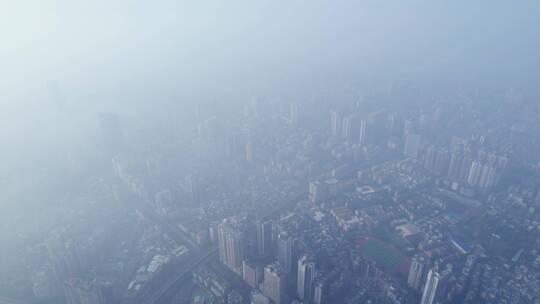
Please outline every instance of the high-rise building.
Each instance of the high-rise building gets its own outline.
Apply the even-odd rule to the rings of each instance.
[[[436,174],[442,175],[446,174],[448,167],[448,154],[446,150],[440,149],[434,146],[429,146],[426,151],[424,162],[424,168],[429,171]]]
[[[289,122],[293,125],[294,125],[298,124],[299,118],[298,108],[298,104],[293,102],[294,103],[290,103],[289,108]]]
[[[249,140],[245,145],[245,158],[247,162],[253,162],[253,147],[251,142]]]
[[[259,283],[261,280],[261,274],[256,264],[251,261],[245,260],[244,260],[242,265],[243,271],[243,278],[246,283],[253,289],[258,288]]]
[[[491,183],[490,180],[494,179],[495,168],[486,164],[482,165],[482,169],[479,180],[478,181],[478,187],[486,189],[490,186]]]
[[[424,164],[424,168],[429,171],[434,172],[435,163],[436,155],[436,148],[433,146],[428,146],[425,151]]]
[[[352,121],[350,116],[345,116],[342,121],[341,136],[344,138],[348,138],[350,134],[352,126]]]
[[[326,297],[325,292],[325,286],[323,282],[321,281],[316,281],[314,284],[313,304],[322,304],[326,303],[325,298]]]
[[[447,295],[448,284],[448,280],[450,272],[450,268],[440,273],[437,269],[431,269],[428,274],[424,288],[422,297],[421,304],[433,304],[444,303]]]
[[[368,124],[367,120],[361,120],[360,122],[360,126],[359,141],[360,145],[366,145],[368,142],[368,131],[367,133]]]
[[[315,203],[319,203],[327,199],[329,194],[328,188],[326,183],[322,183],[319,181],[309,181],[309,198],[311,202]]]
[[[286,274],[290,273],[292,269],[293,249],[293,240],[288,234],[284,233],[280,233],[278,237],[277,243],[278,255],[278,263],[280,264],[282,271]]]
[[[301,256],[298,262],[297,287],[297,294],[300,299],[305,303],[313,303],[313,291],[315,276],[315,263],[311,257],[305,254],[306,255]]]
[[[392,113],[389,113],[386,118],[385,126],[386,132],[389,135],[394,135],[394,131],[396,127],[396,115]]]
[[[387,116],[385,123],[385,131],[388,136],[393,136],[400,137],[402,136],[404,132],[404,128],[403,121],[401,117],[394,113],[389,113]]]
[[[482,189],[488,189],[492,187],[496,183],[497,177],[497,169],[496,165],[475,160],[476,161],[472,161],[472,162],[467,180],[468,184]]]
[[[333,136],[337,136],[340,134],[341,130],[342,123],[341,120],[341,114],[337,111],[331,111],[330,114],[331,134]]]
[[[348,139],[350,139],[355,133],[358,129],[356,116],[352,115],[347,115],[349,116],[344,117],[342,123],[342,128],[341,133],[343,138]]]
[[[408,278],[407,282],[410,287],[416,290],[420,290],[427,270],[427,260],[422,256],[416,255],[413,259],[409,271]]]
[[[407,134],[405,139],[404,154],[407,157],[413,158],[417,158],[418,157],[418,153],[420,149],[421,140],[421,136],[418,134],[412,133],[408,133],[410,134]]]
[[[497,178],[497,168],[493,165],[488,164],[484,164],[478,185],[480,188],[487,189],[491,188],[495,183]]]
[[[268,297],[276,304],[280,304],[284,302],[285,284],[285,274],[283,273],[279,264],[270,264],[264,268],[264,272],[263,293]]]
[[[237,273],[242,273],[242,263],[244,259],[243,237],[243,233],[236,227],[233,224],[230,220],[224,220],[218,227],[218,243],[219,247],[220,259],[224,264],[232,270]]]
[[[475,186],[479,183],[482,172],[483,164],[476,160],[472,162],[470,169],[469,176],[468,175],[467,181],[471,186]]]
[[[257,247],[259,256],[263,257],[267,257],[271,256],[272,252],[272,232],[273,226],[271,221],[267,220],[268,221],[259,221],[256,223],[257,227]]]
[[[446,175],[448,170],[449,160],[449,154],[447,150],[442,149],[438,149],[436,155],[434,170],[440,175]]]
[[[470,157],[470,153],[469,150],[464,150],[455,148],[451,154],[447,177],[451,179],[466,182],[468,179],[470,172],[471,165],[472,161]]]

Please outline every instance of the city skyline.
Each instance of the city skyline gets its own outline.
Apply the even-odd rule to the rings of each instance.
[[[0,250],[0,304],[506,304],[540,304],[540,96],[540,4],[532,0],[513,2],[335,1],[185,1],[159,0],[154,2],[134,1],[25,0],[0,2]]]

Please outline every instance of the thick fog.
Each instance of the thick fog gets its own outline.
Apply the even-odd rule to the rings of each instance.
[[[459,84],[486,83],[504,86],[521,86],[534,87],[538,83],[540,31],[537,21],[540,9],[536,1],[444,1],[409,1],[396,3],[387,1],[221,1],[36,1],[2,1],[0,13],[0,86],[3,124],[40,112],[45,114],[53,107],[47,85],[47,81],[56,81],[68,107],[88,111],[115,109],[143,105],[151,108],[163,102],[193,103],[203,99],[214,99],[225,102],[259,94],[274,95],[295,93],[306,96],[311,91],[348,87],[363,80],[416,80],[450,82]],[[8,127],[8,134],[15,133]]]
[[[540,6],[537,0],[511,1],[384,1],[376,0],[340,1],[303,0],[281,1],[183,1],[161,0],[156,1],[122,0],[113,1],[41,0],[2,0],[0,6],[0,248],[11,250],[3,256],[4,267],[15,265],[18,240],[43,237],[41,229],[60,219],[49,217],[49,205],[77,190],[79,180],[102,168],[92,168],[99,152],[99,113],[113,113],[120,116],[127,136],[137,133],[150,119],[176,114],[179,127],[193,128],[194,116],[201,105],[219,111],[236,110],[255,96],[270,100],[314,100],[332,103],[334,99],[355,99],[364,88],[396,82],[409,82],[426,87],[499,90],[516,88],[530,95],[537,95],[540,79]]]
[[[409,1],[396,3],[387,1],[160,1],[3,1],[1,12],[1,65],[2,103],[19,110],[27,104],[47,104],[46,81],[57,80],[68,102],[80,107],[106,107],[116,104],[150,103],[150,99],[154,101],[206,98],[227,98],[253,94],[298,91],[323,85],[345,86],[363,78],[448,80],[465,83],[483,79],[516,85],[535,83],[539,64],[537,54],[540,38],[537,20],[540,10],[536,1],[474,1]],[[500,71],[496,80],[489,76]]]
[[[353,87],[368,82],[412,80],[419,82],[461,86],[525,87],[536,90],[539,78],[540,27],[538,23],[540,7],[535,1],[390,1],[85,1],[2,1],[0,8],[0,76],[1,136],[2,154],[17,155],[28,150],[46,149],[53,141],[44,132],[61,133],[88,130],[84,119],[69,120],[68,116],[83,115],[91,121],[99,111],[158,110],[170,103],[180,107],[210,100],[225,104],[247,100],[253,96],[288,97],[309,97],[326,91],[355,93]],[[70,114],[59,119],[51,116],[59,107]],[[64,127],[74,122],[72,129]]]

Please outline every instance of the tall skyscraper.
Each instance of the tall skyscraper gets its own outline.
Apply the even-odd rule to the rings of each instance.
[[[428,274],[425,286],[424,286],[421,304],[436,304],[443,303],[446,298],[447,292],[447,286],[450,270],[448,269],[443,272],[439,272],[439,271],[435,269],[431,269]]]
[[[234,227],[233,223],[229,220],[224,220],[218,227],[218,243],[219,247],[220,259],[224,264],[232,270],[237,273],[242,273],[242,263],[244,259],[244,254],[243,233],[236,227]]]
[[[299,109],[298,104],[293,102],[294,103],[290,103],[289,108],[289,122],[293,125],[294,125],[298,124],[299,118],[299,112],[298,114]]]
[[[305,303],[313,303],[313,289],[315,277],[315,263],[309,255],[303,255],[298,261],[297,287],[297,294],[300,299]]]
[[[367,132],[368,124],[367,120],[361,120],[360,123],[359,144],[364,145],[368,143],[368,134]]]
[[[247,162],[253,162],[253,147],[251,141],[247,141],[245,145],[245,158]]]
[[[284,233],[280,233],[278,237],[277,243],[278,249],[278,262],[282,268],[283,272],[287,274],[291,272],[292,268],[293,244],[293,240],[288,234]]]
[[[446,175],[447,171],[448,171],[449,159],[449,154],[447,150],[439,149],[438,149],[436,154],[435,165],[435,171],[440,175]]]
[[[483,189],[488,189],[492,187],[495,183],[497,178],[497,168],[493,165],[488,164],[484,164],[481,175],[479,181],[478,186]]]
[[[428,146],[425,151],[424,164],[424,168],[429,171],[433,172],[434,171],[433,169],[435,165],[436,153],[436,147],[432,146]]]
[[[394,113],[389,113],[386,118],[385,125],[385,129],[387,134],[391,136],[394,135],[394,131],[396,128],[397,121],[396,116]]]
[[[331,135],[333,136],[337,136],[340,134],[341,130],[342,123],[341,118],[341,114],[337,111],[331,111],[330,113],[331,131]]]
[[[421,140],[421,136],[418,134],[411,133],[407,134],[405,138],[404,155],[407,157],[414,158],[418,157],[418,153],[420,148]]]
[[[325,290],[325,286],[323,282],[321,281],[316,281],[314,284],[313,304],[322,304],[326,303],[325,298],[326,297]]]
[[[357,119],[355,115],[349,115],[345,117],[344,116],[342,123],[342,127],[341,134],[344,139],[350,139],[356,131],[357,133],[358,128],[357,124]]]
[[[467,179],[467,182],[472,186],[476,186],[479,182],[482,173],[482,169],[483,167],[482,163],[476,160],[472,162],[470,169],[469,175]]]
[[[256,264],[251,261],[245,260],[244,260],[242,265],[243,271],[243,278],[246,283],[252,288],[254,289],[258,288],[258,285],[261,280],[261,274],[259,271],[259,269]]]
[[[271,256],[272,252],[272,232],[273,226],[271,221],[267,220],[268,221],[259,221],[256,223],[257,227],[257,247],[259,256],[263,257],[267,257]]]
[[[416,255],[413,259],[409,271],[408,278],[407,282],[410,287],[416,290],[420,290],[427,270],[427,260],[422,256]]]
[[[424,161],[424,168],[429,171],[436,174],[442,175],[446,174],[448,166],[448,155],[447,151],[438,148],[434,146],[429,146],[426,150]]]
[[[494,163],[494,160],[489,163],[482,162],[478,160],[472,161],[467,179],[468,184],[482,189],[488,189],[492,187],[496,182],[498,178],[497,173],[497,167]]]
[[[465,150],[458,148],[454,148],[451,153],[450,162],[448,170],[448,178],[455,180],[466,182],[468,179],[472,162],[470,155],[470,150]]]
[[[276,304],[280,304],[284,302],[285,284],[285,276],[281,269],[280,265],[276,264],[270,264],[264,268],[264,272],[263,293],[268,297]]]
[[[404,122],[402,118],[398,115],[395,113],[389,113],[387,116],[385,123],[385,131],[388,136],[402,137],[404,133]]]
[[[311,202],[315,203],[319,203],[327,199],[329,194],[328,188],[326,183],[322,183],[319,181],[309,181],[309,198]]]

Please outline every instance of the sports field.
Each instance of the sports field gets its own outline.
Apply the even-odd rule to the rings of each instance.
[[[376,238],[367,236],[363,236],[358,238],[358,249],[364,257],[374,261],[378,265],[388,270],[397,272],[406,275],[408,272],[410,266],[410,262],[408,258],[390,245]]]

